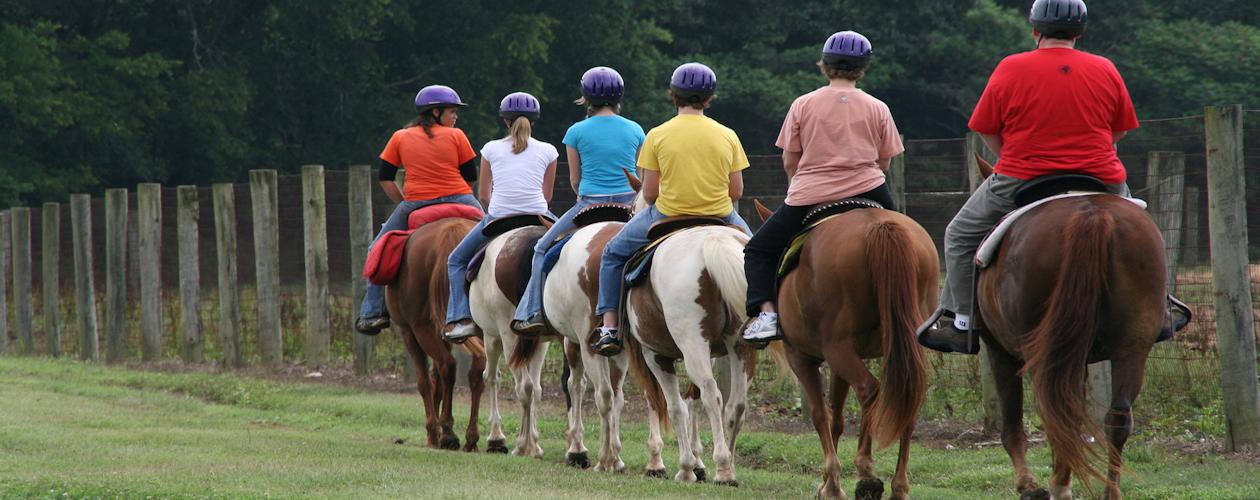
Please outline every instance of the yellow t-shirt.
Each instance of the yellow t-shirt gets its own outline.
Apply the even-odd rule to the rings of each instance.
[[[658,171],[660,175],[660,192],[654,206],[665,216],[690,215],[710,215],[723,216],[732,212],[733,206],[729,196],[729,174],[748,168],[749,162],[737,135],[730,129],[710,118],[700,115],[679,115],[649,131],[641,148],[638,166],[646,170]]]

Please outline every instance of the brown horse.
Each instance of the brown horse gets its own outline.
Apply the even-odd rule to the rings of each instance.
[[[821,441],[825,459],[824,479],[817,492],[820,498],[845,498],[835,448],[844,426],[843,409],[850,386],[855,390],[862,411],[856,465],[860,480],[854,494],[859,498],[878,498],[883,492],[883,483],[874,474],[871,455],[872,440],[882,447],[900,439],[899,457],[893,484],[893,498],[906,498],[909,490],[907,471],[910,439],[926,389],[926,363],[921,349],[915,339],[915,328],[937,308],[939,270],[938,255],[930,236],[918,223],[897,212],[879,209],[856,209],[833,217],[815,227],[801,250],[799,264],[781,281],[778,306],[789,361],[809,402],[812,421]],[[830,406],[824,402],[820,366],[825,361],[831,369]],[[882,380],[876,381],[862,361],[882,356]],[[758,202],[756,207],[764,220],[770,216],[770,211]]]
[[[1026,463],[1022,375],[1030,376],[1034,395],[1053,454],[1053,470],[1049,494],[1054,498],[1071,498],[1071,475],[1086,479],[1105,479],[1105,498],[1120,498],[1118,478],[1122,465],[1122,449],[1132,429],[1131,406],[1140,391],[1146,359],[1166,321],[1165,261],[1161,233],[1149,215],[1138,206],[1116,195],[1095,195],[1052,200],[1029,211],[1012,226],[999,247],[994,264],[978,273],[977,303],[982,317],[981,335],[990,352],[990,361],[1002,404],[1002,440],[1016,471],[1019,492],[1026,498],[1046,497],[1047,492],[1038,487]],[[1104,360],[1112,361],[1112,402],[1106,418],[1106,437],[1089,415],[1086,396],[1087,363]],[[1108,475],[1104,478],[1096,465],[1103,457],[1106,452]],[[993,168],[981,159],[978,163],[986,178]],[[1104,450],[1087,442],[1093,436]]]
[[[386,288],[386,301],[391,318],[397,326],[414,365],[418,380],[417,386],[424,403],[429,446],[455,450],[461,446],[453,431],[452,405],[457,363],[450,350],[451,346],[443,340],[441,329],[445,322],[445,313],[449,292],[446,265],[448,256],[475,224],[471,219],[446,218],[423,225],[412,233],[407,241],[396,281]],[[478,415],[486,357],[480,338],[472,338],[459,346],[473,356],[468,373],[471,408],[463,451],[476,451],[479,438]],[[433,361],[432,373],[427,370],[430,357]]]

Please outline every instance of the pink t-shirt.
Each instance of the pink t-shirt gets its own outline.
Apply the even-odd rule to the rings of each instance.
[[[811,205],[850,197],[873,189],[883,183],[885,176],[876,161],[880,158],[890,158],[902,153],[904,149],[897,128],[886,104],[858,89],[823,87],[798,98],[792,103],[775,145],[784,150],[802,153],[798,168],[790,183],[785,203],[795,206]]]

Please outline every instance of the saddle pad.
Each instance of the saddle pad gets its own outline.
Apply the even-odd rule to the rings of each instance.
[[[415,229],[425,224],[449,217],[462,218],[479,221],[484,217],[484,213],[478,208],[459,203],[441,203],[416,209],[408,215],[408,225],[409,229]]]
[[[571,240],[574,233],[570,233],[565,236],[551,245],[545,254],[542,267],[542,272],[545,274],[550,272],[557,263],[560,255],[565,245]]]
[[[651,266],[655,252],[661,243],[669,237],[683,229],[678,229],[655,239],[632,255],[627,261],[624,271],[624,288],[628,289],[638,285],[647,279]]]
[[[1029,204],[1011,212],[1002,218],[996,227],[987,235],[978,248],[974,261],[978,268],[986,268],[992,263],[1004,235],[1018,219],[1029,211],[1041,205],[1051,201],[1066,198],[1100,195],[1111,196],[1119,196],[1111,193],[1089,192],[1082,192],[1076,191],[1045,198]],[[1142,199],[1126,197],[1125,199],[1144,209],[1148,206]]]
[[[655,222],[650,227],[646,236],[650,240],[658,241],[678,231],[692,227],[714,225],[726,225],[726,222],[722,218],[714,216],[695,216],[686,215],[682,216],[670,216]]]
[[[485,256],[485,251],[488,244],[478,249],[477,251],[469,262],[465,275],[466,288],[468,288],[471,284],[478,276],[480,268]]]
[[[829,220],[842,214],[842,212],[827,216],[812,223],[795,235],[780,260],[777,276],[780,279],[784,278],[798,264],[801,251],[812,230],[819,225]]]
[[[370,283],[381,286],[388,285],[394,281],[401,263],[402,254],[406,243],[413,230],[394,230],[386,233],[373,245],[366,258],[362,274]]]

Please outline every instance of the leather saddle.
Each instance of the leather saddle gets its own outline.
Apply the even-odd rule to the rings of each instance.
[[[487,244],[481,247],[470,261],[466,276],[466,282],[470,284],[477,278],[489,241],[510,231],[521,228],[535,226],[550,227],[553,221],[550,217],[544,214],[521,214],[494,219],[482,228],[482,233],[487,239]],[[529,280],[529,267],[525,266],[524,280]],[[525,259],[527,263],[530,259]]]
[[[864,198],[848,198],[841,200],[820,204],[811,209],[803,219],[803,229],[794,236],[780,259],[777,275],[780,280],[794,269],[799,262],[800,254],[803,247],[813,229],[827,220],[850,211],[860,209],[884,209],[882,205],[872,200]]]

